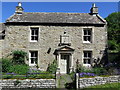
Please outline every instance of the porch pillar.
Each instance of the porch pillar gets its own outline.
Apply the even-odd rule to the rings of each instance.
[[[60,62],[61,56],[59,52],[58,57],[58,68],[60,68]]]
[[[60,72],[60,62],[61,56],[59,52],[58,54],[58,65],[56,74],[59,74]]]
[[[70,70],[70,74],[73,70],[73,55],[71,53],[70,58],[70,63],[71,61]]]

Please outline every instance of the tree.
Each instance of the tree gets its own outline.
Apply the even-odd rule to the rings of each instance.
[[[109,16],[105,18],[108,24],[108,44],[109,50],[114,50],[118,51],[118,50],[120,46],[120,12],[116,12],[109,15]]]
[[[109,16],[105,18],[108,24],[108,46],[109,50],[113,51],[117,51],[117,55],[115,56],[114,54],[114,60],[110,61],[115,64],[114,65],[115,67],[115,65],[119,67],[120,65],[120,12],[116,12],[109,15]],[[113,59],[111,55],[110,58],[112,58]]]

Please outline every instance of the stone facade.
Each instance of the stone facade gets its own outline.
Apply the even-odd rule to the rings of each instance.
[[[5,24],[6,28],[5,37],[2,47],[2,53],[3,57],[5,57],[13,51],[16,50],[22,50],[28,53],[28,57],[30,51],[37,51],[38,53],[38,58],[37,63],[40,69],[42,70],[46,70],[48,65],[49,64],[53,62],[53,60],[57,60],[58,64],[58,68],[59,70],[61,66],[61,62],[62,54],[67,54],[69,59],[69,62],[66,63],[70,65],[66,67],[71,70],[68,71],[70,72],[76,68],[76,63],[78,60],[79,64],[84,64],[83,59],[83,52],[86,51],[90,51],[92,52],[91,59],[91,65],[95,64],[94,63],[93,60],[98,59],[106,61],[105,60],[107,59],[103,58],[106,56],[107,38],[107,36],[106,21],[101,18],[96,12],[95,15],[86,14],[74,14],[67,13],[65,17],[63,17],[62,13],[57,14],[55,13],[41,13],[35,13],[37,14],[33,13],[33,15],[35,16],[35,14],[37,19],[38,15],[39,15],[40,18],[43,15],[47,15],[56,16],[59,22],[56,25],[55,23],[56,18],[53,18],[53,20],[49,18],[49,21],[48,19],[49,16],[45,16],[45,18],[43,17],[44,20],[43,21],[40,19],[39,22],[33,19],[35,21],[30,21],[31,19],[27,16],[31,15],[32,13],[23,13],[21,12],[18,16],[18,11],[14,16],[10,17]],[[35,27],[39,28],[38,39],[38,41],[36,42],[31,42],[30,39],[30,34],[31,34],[30,30],[31,27]],[[91,34],[92,38],[90,43],[84,43],[83,41],[83,37],[84,33],[83,30],[84,28],[88,28],[92,29]],[[65,35],[69,36],[69,45],[67,44],[63,45],[62,43],[61,45],[61,36],[62,36]],[[74,17],[74,18],[78,17],[78,19],[77,20],[75,19],[71,21],[69,16]],[[59,21],[64,18],[67,17],[66,22]],[[29,64],[29,60],[26,60],[26,63]],[[77,21],[80,17],[81,19],[78,21]],[[25,21],[21,21],[19,20],[24,20],[25,18]],[[48,22],[47,21],[50,23],[45,23],[43,22]],[[58,18],[61,17],[60,19]],[[62,18],[61,16],[62,14]]]
[[[27,79],[23,80],[11,79],[6,79],[2,80],[2,84],[1,82],[2,88],[56,88],[56,84],[55,79]]]

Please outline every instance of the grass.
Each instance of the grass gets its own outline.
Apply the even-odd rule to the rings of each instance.
[[[94,90],[95,89],[108,90],[108,89],[113,90],[120,90],[120,83],[109,83],[105,84],[92,86],[82,89],[83,90],[91,90],[89,89],[93,90],[92,89]]]

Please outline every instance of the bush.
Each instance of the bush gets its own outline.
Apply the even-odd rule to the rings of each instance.
[[[24,74],[23,75],[27,74],[27,73],[29,69],[30,68],[26,65],[12,65],[14,66],[10,66],[9,72],[12,73],[13,72],[17,74],[22,74],[20,75]]]
[[[97,67],[93,68],[93,73],[95,73],[97,75],[103,75],[107,74],[107,70],[104,68],[100,67]]]
[[[55,60],[54,59],[53,63],[48,65],[47,71],[51,73],[56,73],[57,67],[57,61]]]
[[[13,58],[13,63],[18,64],[25,64],[25,57],[27,57],[27,53],[21,50],[19,50],[21,51],[17,50],[12,52]]]
[[[4,58],[2,60],[1,58],[2,64],[2,72],[8,72],[10,68],[11,65],[12,67],[12,63],[10,59]]]
[[[85,67],[81,65],[77,66],[78,68],[77,69],[78,73],[94,73],[96,75],[103,75],[107,74],[107,70],[105,68],[101,67],[88,68]]]

